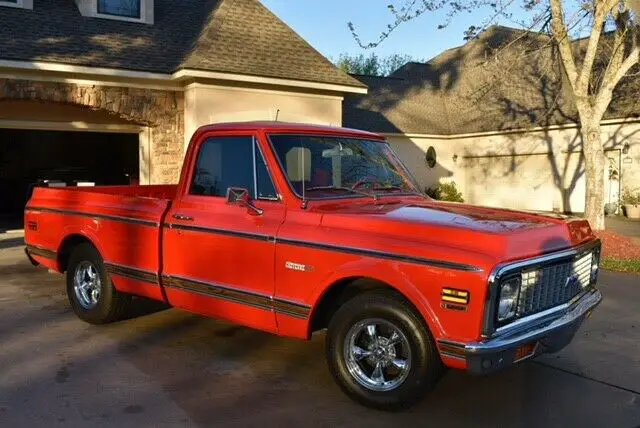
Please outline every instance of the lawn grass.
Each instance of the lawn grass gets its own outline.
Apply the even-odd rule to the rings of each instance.
[[[622,272],[636,273],[640,273],[640,259],[636,259],[626,260],[609,257],[604,257],[601,262],[601,268],[606,270]]]

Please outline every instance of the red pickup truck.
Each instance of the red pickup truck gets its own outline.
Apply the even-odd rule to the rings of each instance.
[[[309,339],[314,332],[326,329],[326,355],[332,376],[349,396],[368,406],[391,410],[415,403],[439,379],[446,366],[482,375],[507,367],[541,353],[557,351],[569,343],[577,329],[602,298],[596,286],[601,246],[585,220],[434,201],[423,194],[383,137],[367,132],[338,128],[267,122],[210,125],[200,128],[191,139],[178,185],[36,189],[27,205],[25,215],[26,252],[31,261],[67,275],[67,290],[71,307],[80,318],[96,325],[121,319],[139,296],[155,299],[171,306],[292,338]]]

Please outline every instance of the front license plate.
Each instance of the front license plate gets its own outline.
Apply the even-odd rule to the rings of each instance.
[[[534,355],[536,350],[537,345],[537,341],[533,343],[527,344],[520,347],[516,350],[515,358],[514,359],[514,363],[521,361],[530,357]]]

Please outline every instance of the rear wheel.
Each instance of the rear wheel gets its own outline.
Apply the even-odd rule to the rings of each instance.
[[[341,306],[330,321],[327,337],[327,360],[332,374],[339,385],[348,396],[364,405],[384,410],[396,410],[408,407],[421,399],[424,395],[440,378],[444,369],[433,340],[424,323],[409,303],[394,293],[386,291],[372,291],[358,295]]]
[[[81,319],[92,324],[103,324],[119,320],[125,317],[131,304],[131,296],[120,293],[114,288],[110,278],[106,272],[102,258],[97,250],[91,245],[86,243],[79,245],[73,249],[69,260],[67,272],[67,292],[69,301],[74,312]]]

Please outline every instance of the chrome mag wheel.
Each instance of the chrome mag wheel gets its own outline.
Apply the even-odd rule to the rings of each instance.
[[[74,275],[74,288],[76,299],[81,306],[85,309],[91,309],[97,305],[100,297],[101,289],[101,280],[100,275],[95,265],[88,261],[82,261],[77,266]]]
[[[411,351],[408,339],[401,329],[391,322],[381,319],[366,319],[358,322],[350,328],[346,335],[344,345],[344,356],[349,373],[354,377],[359,384],[370,390],[382,392],[393,390],[398,387],[406,380],[411,368]]]

